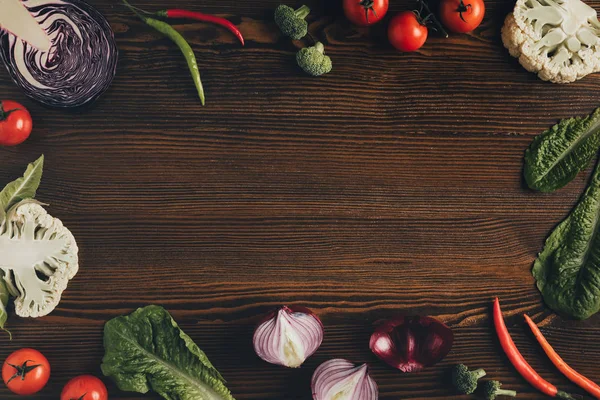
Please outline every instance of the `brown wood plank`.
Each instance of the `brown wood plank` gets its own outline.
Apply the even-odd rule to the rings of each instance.
[[[319,363],[336,356],[370,364],[383,400],[458,398],[443,380],[448,365],[459,362],[482,368],[526,399],[543,398],[516,373],[500,350],[489,320],[491,300],[500,295],[511,332],[527,360],[549,380],[567,390],[583,394],[555,370],[526,329],[520,314],[530,313],[565,360],[594,380],[600,380],[600,316],[576,323],[553,315],[543,304],[529,271],[549,231],[567,215],[587,184],[589,169],[565,188],[549,195],[526,190],[521,178],[523,153],[533,137],[561,118],[592,112],[600,97],[600,73],[569,85],[546,84],[521,68],[500,44],[499,29],[513,1],[486,1],[487,17],[476,33],[443,39],[433,36],[418,54],[400,54],[385,43],[385,23],[370,30],[356,29],[340,16],[338,1],[311,2],[310,33],[324,44],[335,65],[332,73],[317,79],[302,75],[292,57],[301,44],[282,38],[269,18],[278,0],[178,1],[176,5],[224,15],[240,26],[248,43],[243,49],[228,32],[205,24],[176,22],[197,52],[207,97],[207,107],[200,107],[184,61],[173,44],[130,15],[117,1],[93,0],[115,29],[120,55],[117,77],[109,91],[91,108],[75,113],[48,109],[25,98],[4,72],[0,72],[0,94],[23,102],[34,115],[35,131],[30,140],[17,148],[0,148],[0,185],[19,176],[26,164],[44,153],[47,161],[38,197],[74,233],[80,248],[81,268],[52,315],[37,320],[10,319],[14,341],[0,335],[0,359],[19,347],[35,347],[46,354],[54,367],[51,382],[35,399],[56,399],[67,380],[80,373],[100,374],[103,322],[151,303],[163,304],[224,375],[237,399],[285,400],[310,399],[310,376]],[[456,334],[454,349],[442,363],[417,374],[403,374],[382,364],[367,349],[373,322],[398,313],[436,316],[450,325]],[[257,316],[279,304],[303,304],[318,312],[327,329],[323,346],[301,369],[291,370],[268,365],[254,355],[250,341]],[[107,380],[111,398],[133,400],[158,398],[121,392]],[[171,3],[149,0],[135,3],[153,11]],[[392,2],[390,13],[415,7],[404,0]],[[0,399],[17,399],[0,386]],[[600,0],[588,3],[600,10]]]

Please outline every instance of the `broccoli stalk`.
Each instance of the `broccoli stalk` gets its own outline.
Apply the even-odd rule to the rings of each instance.
[[[314,46],[301,49],[296,56],[297,63],[305,72],[313,76],[319,76],[330,72],[332,68],[332,63],[330,58],[324,54],[324,46],[321,42],[317,42]]]
[[[472,394],[477,388],[478,380],[487,374],[483,369],[478,369],[473,371],[469,371],[468,367],[463,364],[458,364],[453,367],[452,372],[452,383],[459,393],[464,394]]]
[[[517,392],[512,390],[507,390],[501,389],[502,384],[498,381],[486,381],[482,383],[482,390],[485,400],[494,400],[498,396],[505,396],[516,397]]]
[[[275,11],[274,19],[283,34],[297,41],[307,35],[308,29],[308,24],[305,19],[310,12],[310,8],[305,5],[295,10],[287,5],[279,5]]]

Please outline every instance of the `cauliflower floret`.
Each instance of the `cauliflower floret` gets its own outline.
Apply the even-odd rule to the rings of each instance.
[[[521,54],[521,47],[524,42],[528,40],[527,35],[519,28],[514,19],[514,16],[511,12],[507,17],[503,26],[501,30],[501,34],[502,40],[505,46],[513,57],[518,58]]]
[[[580,79],[588,74],[600,71],[600,24],[595,10],[580,0],[517,0],[514,11],[507,16],[502,31],[502,41],[512,56],[518,58],[522,66],[529,71],[537,73],[541,79],[557,83],[568,83]]]
[[[30,200],[26,200],[14,206],[8,213],[5,220],[0,226],[0,276],[6,283],[9,291],[15,297],[15,307],[17,315],[24,317],[40,317],[48,314],[58,305],[62,292],[66,289],[68,281],[74,277],[78,270],[78,248],[72,233],[63,226],[62,222],[48,214],[42,206]]]

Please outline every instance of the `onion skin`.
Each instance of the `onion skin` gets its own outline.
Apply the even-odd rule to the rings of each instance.
[[[253,341],[254,350],[259,357],[267,362],[292,368],[297,368],[318,349],[322,342],[324,334],[323,326],[319,318],[309,309],[301,306],[284,306],[267,314],[261,321],[254,332]]]
[[[66,108],[83,106],[95,100],[108,88],[116,73],[118,53],[113,31],[104,17],[92,7],[81,0],[29,0],[23,3],[45,31],[52,43],[50,51],[46,52],[40,51],[8,32],[0,30],[0,56],[14,82],[31,98],[49,106]]]
[[[379,358],[391,366],[405,372],[417,372],[442,360],[450,352],[454,338],[452,330],[441,322],[431,317],[401,317],[401,316],[379,322],[370,340],[370,349]]]
[[[332,359],[321,364],[315,371],[312,378],[311,384],[313,400],[378,400],[378,387],[374,380],[369,376],[367,363],[356,367],[351,361],[343,359]]]

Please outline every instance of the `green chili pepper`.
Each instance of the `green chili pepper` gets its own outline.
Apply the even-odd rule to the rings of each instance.
[[[132,6],[125,0],[123,0],[126,6],[130,9],[143,21],[148,25],[171,39],[179,48],[183,54],[186,60],[200,99],[202,105],[205,105],[205,97],[200,75],[200,74],[195,55],[192,48],[182,35],[170,25],[162,21],[142,15]]]

